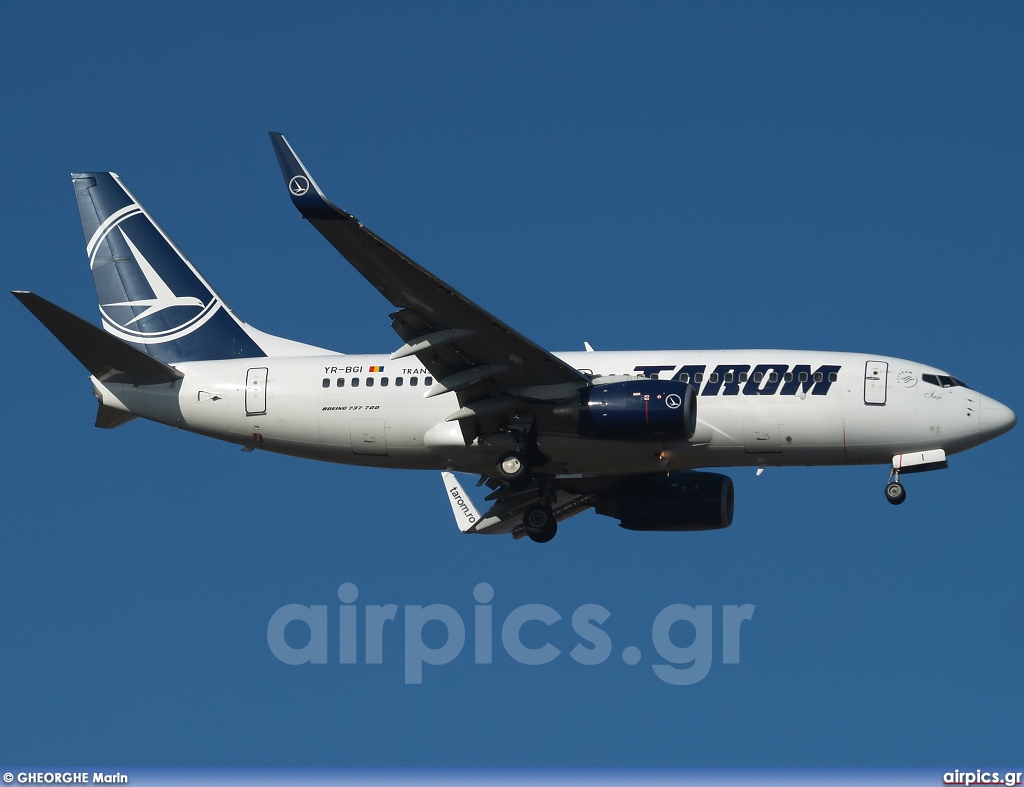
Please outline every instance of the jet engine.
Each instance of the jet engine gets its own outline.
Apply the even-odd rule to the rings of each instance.
[[[687,531],[721,529],[731,525],[734,507],[734,487],[730,477],[714,473],[677,471],[663,476],[650,476],[627,480],[615,490],[598,493],[595,497],[595,509],[597,513],[619,519],[623,528],[638,531]]]
[[[577,399],[559,408],[556,413],[571,418],[581,435],[615,439],[638,439],[657,437],[687,440],[692,438],[696,430],[696,394],[692,385],[673,380],[660,380],[643,378],[595,385],[581,389]]]

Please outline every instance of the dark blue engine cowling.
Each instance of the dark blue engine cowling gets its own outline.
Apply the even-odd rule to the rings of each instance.
[[[664,475],[649,476],[627,479],[616,490],[597,493],[594,507],[597,513],[619,519],[623,528],[641,531],[690,531],[726,528],[732,523],[734,508],[734,494],[732,479],[722,474],[702,472],[678,471]]]
[[[637,379],[583,388],[579,393],[579,434],[609,438],[641,438],[661,436],[685,440],[691,439],[696,429],[696,398],[694,388],[689,384],[673,380]]]

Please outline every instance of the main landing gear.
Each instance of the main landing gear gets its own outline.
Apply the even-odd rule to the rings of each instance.
[[[885,496],[887,501],[894,505],[902,504],[906,499],[906,490],[899,480],[899,469],[893,468],[890,474],[889,480],[885,488]]]
[[[541,504],[529,507],[524,513],[523,524],[528,537],[536,543],[545,543],[553,539],[557,532],[557,523],[550,505]]]
[[[533,417],[528,415],[524,416],[516,414],[506,429],[516,442],[516,449],[502,455],[497,464],[495,474],[511,490],[522,490],[535,478],[538,486],[539,500],[524,510],[522,528],[530,539],[537,543],[545,543],[553,539],[557,532],[557,522],[553,512],[556,490],[551,476],[541,474],[534,476],[533,468],[542,465],[547,461],[537,449],[536,432]]]
[[[557,532],[557,522],[553,512],[552,504],[555,498],[553,483],[550,476],[537,476],[538,487],[540,492],[539,501],[525,510],[523,516],[523,528],[527,536],[536,543],[545,543],[553,539]],[[513,489],[521,488],[529,481],[531,476],[524,457],[516,453],[505,454],[499,463],[499,472]]]

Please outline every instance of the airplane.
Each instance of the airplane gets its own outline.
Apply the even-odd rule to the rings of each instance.
[[[688,531],[726,528],[734,518],[734,487],[731,478],[710,468],[821,465],[889,464],[885,498],[894,505],[906,500],[902,474],[946,468],[948,456],[992,440],[1016,425],[1014,411],[938,368],[883,355],[803,350],[746,350],[612,351],[548,352],[424,269],[329,201],[281,133],[269,135],[293,206],[395,307],[389,317],[402,345],[389,354],[344,354],[261,332],[237,317],[114,172],[72,173],[103,329],[26,290],[12,292],[87,369],[98,404],[96,427],[113,428],[139,417],[258,450],[345,464],[440,471],[459,531],[551,541],[560,522],[590,508],[635,531]],[[481,513],[455,473],[477,475],[491,505]]]

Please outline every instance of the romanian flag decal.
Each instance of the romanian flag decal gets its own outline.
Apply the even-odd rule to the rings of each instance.
[[[369,372],[372,373],[377,373],[384,372],[384,367],[382,366],[370,366],[369,368]]]

